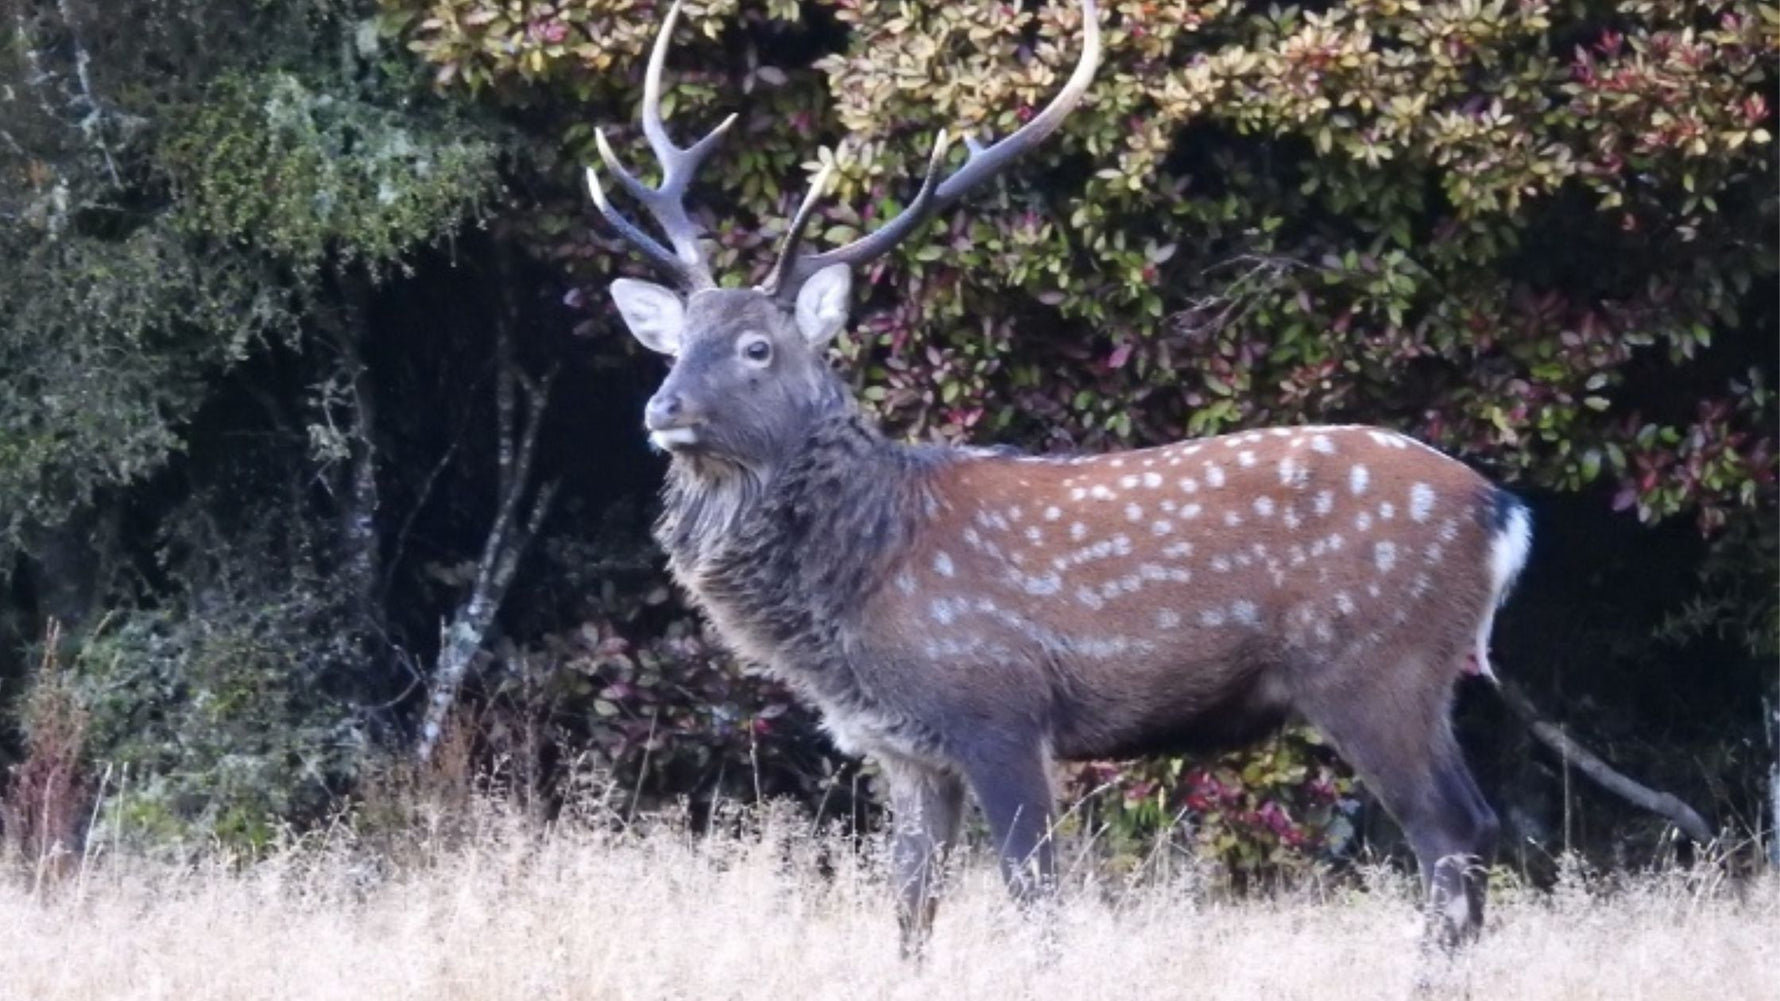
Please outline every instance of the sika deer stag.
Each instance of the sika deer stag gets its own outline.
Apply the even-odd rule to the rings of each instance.
[[[658,533],[673,574],[739,654],[787,682],[818,708],[839,747],[877,759],[889,781],[904,949],[918,950],[932,918],[937,864],[956,831],[967,785],[985,810],[1011,891],[1027,900],[1053,885],[1051,761],[1242,743],[1296,715],[1318,727],[1358,771],[1409,835],[1429,893],[1430,932],[1455,943],[1478,930],[1484,894],[1472,864],[1492,851],[1497,821],[1466,768],[1448,722],[1454,685],[1462,673],[1486,673],[1490,622],[1529,552],[1530,518],[1520,502],[1457,462],[1392,431],[1361,427],[1281,427],[1110,455],[1061,458],[893,442],[866,420],[822,355],[847,319],[850,269],[876,258],[1056,129],[1089,87],[1100,53],[1094,3],[1083,0],[1083,55],[1058,97],[1017,132],[987,148],[972,143],[965,164],[942,180],[943,132],[913,202],[873,234],[821,254],[798,249],[826,176],[817,179],[789,229],[770,277],[758,288],[717,288],[682,202],[688,183],[734,118],[687,149],[672,144],[659,118],[660,78],[678,7],[667,15],[648,65],[641,124],[665,174],[652,190],[619,164],[602,134],[598,149],[616,182],[654,215],[672,250],[615,211],[590,168],[589,187],[605,220],[673,279],[676,289],[620,277],[611,292],[633,336],[674,361],[644,417],[652,442],[672,455]]]

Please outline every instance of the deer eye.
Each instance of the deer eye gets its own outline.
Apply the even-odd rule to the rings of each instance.
[[[767,338],[757,334],[744,336],[738,349],[743,358],[752,364],[764,366],[772,359],[772,347]]]

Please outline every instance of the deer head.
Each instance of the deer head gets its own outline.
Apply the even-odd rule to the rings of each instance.
[[[617,160],[602,130],[595,134],[601,157],[617,184],[648,210],[669,242],[665,245],[626,218],[610,202],[594,169],[587,168],[588,186],[598,209],[615,230],[670,278],[670,286],[621,277],[612,283],[612,294],[628,328],[643,346],[673,358],[671,372],[646,407],[645,424],[655,445],[670,452],[760,470],[771,467],[817,418],[853,407],[852,399],[824,361],[824,349],[847,323],[851,269],[886,254],[939,210],[953,203],[1053,132],[1082,98],[1096,70],[1100,49],[1094,0],[1083,0],[1084,40],[1080,62],[1056,98],[1017,132],[987,147],[968,141],[969,155],[959,169],[940,179],[948,148],[945,132],[938,134],[919,190],[905,209],[876,230],[847,245],[819,253],[801,250],[803,236],[830,176],[829,168],[819,173],[786,232],[775,264],[761,285],[740,289],[717,288],[684,203],[687,185],[736,119],[733,114],[691,147],[677,147],[667,135],[660,116],[661,75],[680,4],[676,1],[663,23],[648,63],[641,114],[643,131],[664,172],[659,187],[648,188]]]

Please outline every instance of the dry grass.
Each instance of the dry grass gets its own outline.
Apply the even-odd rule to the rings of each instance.
[[[670,833],[614,835],[575,830],[534,837],[493,821],[457,848],[418,849],[410,862],[392,867],[343,839],[297,848],[247,867],[100,862],[52,891],[34,891],[20,879],[0,883],[0,998],[10,999],[466,999],[947,999],[1390,998],[1411,996],[1418,974],[1412,890],[1400,876],[1379,876],[1368,886],[1263,903],[1219,903],[1187,875],[1117,887],[1078,878],[1058,916],[1051,962],[1032,924],[1012,914],[988,865],[967,861],[942,912],[929,962],[919,968],[900,962],[880,861],[770,822],[765,834],[700,841]],[[1769,1000],[1780,992],[1780,881],[1771,878],[1733,890],[1697,871],[1640,877],[1610,888],[1574,878],[1553,894],[1499,894],[1485,942],[1436,975],[1432,997]]]

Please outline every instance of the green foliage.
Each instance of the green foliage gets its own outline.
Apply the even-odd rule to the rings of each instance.
[[[1087,826],[1105,841],[1114,858],[1140,859],[1159,838],[1173,838],[1185,832],[1198,857],[1216,865],[1221,875],[1237,888],[1251,888],[1304,872],[1311,863],[1345,855],[1354,837],[1352,783],[1321,739],[1311,730],[1295,726],[1256,748],[1199,759],[1163,758],[1132,764],[1093,763],[1077,767],[1068,783],[1069,797]]]
[[[319,87],[287,71],[251,75],[231,74],[215,82],[210,97],[175,124],[159,156],[174,185],[179,226],[191,235],[251,248],[302,269],[315,269],[324,263],[386,265],[456,229],[477,207],[492,185],[497,146],[460,121],[414,108],[382,107]]]
[[[122,239],[63,238],[37,241],[0,241],[0,253],[11,267],[0,269],[0,436],[0,555],[17,545],[24,526],[57,523],[102,488],[134,482],[159,468],[180,446],[178,427],[204,399],[206,377],[245,354],[258,338],[291,331],[296,322],[284,293],[250,262],[206,258],[160,227],[145,227]]]
[[[359,663],[338,598],[320,580],[280,577],[270,563],[256,574],[237,567],[159,607],[116,613],[82,648],[77,679],[89,715],[88,752],[93,760],[110,764],[124,777],[107,801],[104,825],[134,842],[151,847],[198,847],[217,840],[242,850],[263,847],[282,824],[314,817],[344,791],[362,763],[367,740],[351,704],[342,697],[344,677]]]

